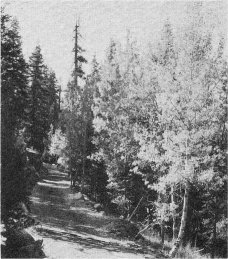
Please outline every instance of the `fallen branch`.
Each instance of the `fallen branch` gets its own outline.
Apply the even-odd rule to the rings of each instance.
[[[127,218],[127,221],[130,221],[133,216],[137,210],[144,197],[145,196],[142,196],[136,207],[132,213],[130,217]]]
[[[146,226],[146,227],[139,231],[135,237],[136,239],[136,237],[147,229],[148,229],[149,225],[150,227],[152,223],[151,223]]]

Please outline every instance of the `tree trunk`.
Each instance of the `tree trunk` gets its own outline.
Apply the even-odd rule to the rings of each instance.
[[[164,243],[165,229],[164,214],[163,215],[164,211],[163,210],[162,216],[161,214],[161,218],[160,221],[161,219],[160,226],[160,235],[162,248],[164,247]],[[162,205],[163,207],[164,203],[163,203],[164,201],[164,194],[163,196],[160,192],[159,194],[159,201]]]
[[[81,192],[85,191],[84,190],[85,178],[85,173],[86,159],[87,153],[86,155],[87,147],[87,114],[86,109],[87,95],[87,91],[86,86],[83,93],[84,96],[83,97],[82,111],[83,125],[82,125],[84,130],[83,139],[83,158],[82,173],[82,177]]]
[[[173,241],[175,241],[177,232],[177,228],[176,215],[176,209],[173,209],[172,214],[173,224],[172,229],[173,227]],[[172,185],[171,190],[171,203],[175,205],[175,189],[174,185]]]
[[[184,197],[183,210],[182,214],[181,223],[177,240],[175,242],[169,254],[169,255],[171,258],[175,257],[176,254],[182,242],[184,235],[185,228],[187,220],[188,201],[189,197],[190,183],[189,184],[188,180],[185,186],[185,192]]]
[[[83,170],[82,175],[83,175],[82,178],[81,192],[85,191],[84,190],[85,178],[85,170],[86,154],[86,148],[87,132],[87,125],[85,121],[84,129],[84,133],[83,146],[83,168],[82,172]]]
[[[136,207],[132,213],[127,219],[129,222],[133,216],[136,212],[138,208],[144,197],[145,196],[142,196]]]
[[[215,245],[217,236],[216,227],[217,217],[215,212],[213,222],[213,239],[212,243],[213,241],[212,248],[212,253],[211,254],[213,259],[215,256]]]
[[[164,227],[164,221],[163,219],[160,225],[161,230],[160,231],[161,242],[162,248],[163,250],[164,244],[164,238],[165,234]]]

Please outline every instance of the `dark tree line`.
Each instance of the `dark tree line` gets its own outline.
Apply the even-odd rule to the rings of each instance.
[[[39,177],[39,171],[41,168],[41,160],[42,154],[47,145],[48,134],[53,124],[52,131],[57,127],[59,103],[58,96],[58,87],[55,73],[49,69],[44,63],[40,46],[37,46],[28,63],[26,61],[23,55],[21,38],[19,32],[19,26],[17,20],[8,15],[2,8],[1,13],[1,72],[2,77],[1,100],[2,117],[1,118],[1,130],[2,142],[1,148],[2,170],[1,178],[2,194],[2,218],[7,220],[9,211],[20,202],[28,202],[28,197],[31,193],[32,188]]]

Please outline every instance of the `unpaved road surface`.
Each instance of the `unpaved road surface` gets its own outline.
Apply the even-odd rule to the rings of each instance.
[[[114,217],[106,216],[93,210],[90,201],[83,201],[78,194],[73,192],[70,188],[70,182],[66,174],[59,171],[52,167],[42,181],[40,181],[34,190],[31,199],[32,203],[31,210],[33,216],[41,223],[35,227],[36,231],[30,230],[37,238],[43,238],[44,242],[44,251],[48,258],[75,258],[79,259],[83,258],[96,259],[94,258],[105,259],[124,258],[129,259],[158,258],[153,251],[143,248],[139,245],[131,241],[114,239],[105,231],[105,226],[114,220]]]

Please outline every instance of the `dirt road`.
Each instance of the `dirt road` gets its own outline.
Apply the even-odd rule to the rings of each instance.
[[[70,182],[67,175],[53,168],[49,168],[49,172],[43,180],[38,183],[34,190],[31,198],[32,204],[31,209],[32,213],[40,223],[36,228],[36,236],[38,231],[39,238],[43,238],[44,242],[44,251],[48,258],[93,258],[105,259],[124,258],[138,259],[147,258],[158,258],[150,254],[150,256],[143,248],[131,241],[112,239],[105,230],[105,226],[116,218],[105,216],[101,213],[94,211],[89,201],[82,200],[78,194],[73,192],[70,188]]]

